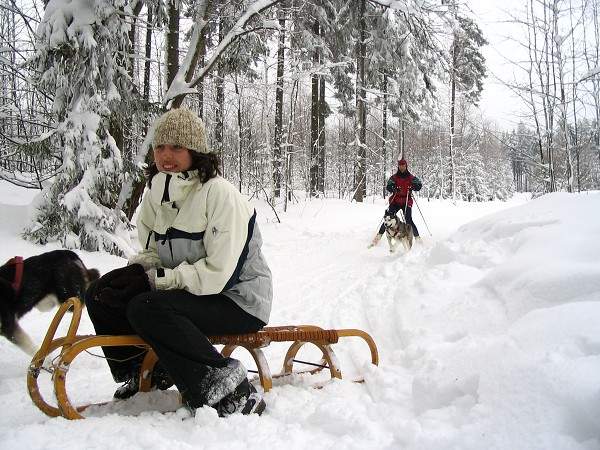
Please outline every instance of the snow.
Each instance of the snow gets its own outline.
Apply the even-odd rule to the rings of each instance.
[[[88,410],[88,418],[79,422],[47,417],[29,400],[25,380],[30,358],[4,339],[0,340],[3,368],[0,374],[0,402],[4,406],[0,421],[0,448],[89,449],[252,449],[256,448],[431,449],[600,449],[600,274],[600,192],[576,194],[555,193],[532,200],[520,195],[507,202],[472,203],[417,200],[432,236],[415,207],[413,215],[424,239],[409,252],[389,253],[384,238],[376,248],[367,249],[386,205],[382,198],[359,204],[332,199],[295,203],[277,224],[268,205],[257,203],[265,253],[273,272],[275,297],[271,325],[311,323],[326,328],[360,328],[371,334],[379,347],[380,366],[370,366],[368,348],[361,339],[343,338],[334,346],[345,380],[328,381],[326,375],[304,375],[275,380],[273,389],[264,396],[268,406],[263,416],[233,416],[221,420],[211,408],[201,408],[193,418],[186,418],[182,411],[159,413],[176,407],[176,390],[138,395],[128,401]],[[3,242],[1,260],[17,255],[28,256],[56,248],[56,243],[38,247],[19,238],[20,228],[27,223],[34,193],[2,182],[0,238]],[[108,401],[116,387],[102,358],[82,353],[69,370],[67,390],[73,404]],[[54,313],[34,310],[20,321],[36,342],[41,342]],[[87,266],[105,272],[124,264],[124,260],[104,253],[78,252]],[[272,372],[278,372],[288,346],[274,343],[265,350]],[[50,401],[52,390],[47,373],[38,377],[43,397]],[[307,348],[297,359],[316,360],[319,355],[315,348]],[[84,313],[79,334],[93,333],[88,316]],[[233,353],[253,370],[251,356],[241,349]],[[352,383],[353,378],[365,378],[365,383]]]

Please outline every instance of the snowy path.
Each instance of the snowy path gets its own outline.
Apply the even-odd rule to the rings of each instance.
[[[44,417],[32,404],[24,387],[28,358],[3,339],[0,348],[4,358],[0,384],[0,403],[20,406],[23,413],[9,411],[0,417],[0,449],[28,448],[65,449],[97,448],[130,449],[247,448],[442,449],[452,448],[469,449],[600,449],[600,331],[596,319],[600,314],[600,212],[600,194],[564,197],[558,193],[528,203],[518,198],[508,203],[474,204],[418,201],[434,235],[430,237],[417,212],[416,219],[425,240],[408,253],[389,254],[385,239],[375,249],[367,249],[385,205],[383,200],[359,205],[337,200],[315,201],[294,205],[279,224],[272,222],[269,207],[258,205],[265,254],[275,276],[275,298],[270,325],[310,323],[328,328],[362,328],[373,336],[380,351],[380,367],[370,366],[367,346],[359,339],[342,340],[335,348],[346,381],[328,382],[322,390],[309,387],[327,378],[307,376],[275,381],[275,388],[265,396],[269,407],[263,417],[233,417],[221,421],[210,408],[200,409],[193,420],[180,421],[176,415],[140,411],[174,403],[173,391],[140,395],[120,407],[118,415],[105,410],[84,421],[72,422]],[[115,387],[102,359],[82,354],[69,373],[70,392],[75,402],[107,400]],[[27,256],[46,250],[16,238],[29,199],[0,207],[1,216],[8,218],[0,228],[4,260],[16,254]],[[21,323],[39,343],[52,314],[33,311]],[[105,272],[124,263],[121,259],[104,254],[80,252],[84,262]],[[287,346],[273,343],[266,351],[273,373],[278,371]],[[314,359],[319,354],[308,347],[299,359]],[[93,332],[88,318],[84,315],[80,332]],[[251,359],[240,350],[234,354],[252,367]],[[359,385],[346,380],[362,376],[367,381]]]

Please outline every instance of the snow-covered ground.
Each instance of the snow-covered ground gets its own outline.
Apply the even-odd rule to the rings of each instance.
[[[389,254],[384,238],[376,248],[366,249],[386,205],[382,198],[359,205],[339,200],[319,200],[297,204],[276,223],[268,205],[256,204],[265,244],[264,251],[274,274],[275,300],[270,324],[313,324],[328,328],[360,328],[371,334],[379,347],[380,366],[370,366],[368,347],[359,339],[343,339],[335,347],[345,380],[328,381],[322,376],[297,376],[275,381],[274,389],[265,395],[268,406],[262,417],[240,415],[221,420],[211,408],[200,409],[194,417],[183,421],[178,413],[157,413],[161,405],[172,406],[177,397],[176,391],[142,394],[111,408],[95,408],[86,420],[76,421],[47,417],[30,401],[25,384],[29,357],[1,338],[0,347],[3,362],[0,374],[0,449],[197,449],[333,448],[354,449],[600,449],[600,193],[569,194],[557,193],[530,201],[524,196],[509,201],[478,204],[418,200],[431,232],[431,236],[415,207],[414,216],[424,239],[408,253]],[[20,240],[19,231],[26,220],[32,193],[0,183],[0,261],[19,254],[25,257],[58,247],[54,244],[42,247]],[[78,357],[69,372],[67,389],[73,404],[107,401],[116,387],[101,357],[85,354]],[[23,327],[40,343],[54,314],[33,311],[21,320]],[[78,252],[88,267],[96,267],[103,273],[125,263],[122,259],[106,254]],[[265,350],[273,373],[278,371],[288,346],[274,343]],[[49,376],[41,374],[39,380],[48,401],[52,397]],[[84,313],[79,333],[92,333],[90,321]],[[318,359],[318,351],[307,348],[298,359]],[[250,357],[240,349],[234,353],[253,369]],[[349,380],[364,377],[360,385]]]

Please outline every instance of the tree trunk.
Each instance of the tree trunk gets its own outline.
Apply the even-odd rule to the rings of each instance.
[[[586,14],[582,14],[584,37],[583,41],[584,45],[584,54],[586,61],[588,72],[596,67],[600,66],[600,2],[597,0],[593,0],[590,5],[591,10],[592,24],[589,28],[593,31],[593,38],[588,41],[593,44],[591,49],[586,48],[588,40],[586,34],[588,27],[586,23]],[[596,77],[591,78],[592,88],[591,93],[593,101],[595,121],[595,125],[592,131],[593,136],[592,140],[597,151],[598,161],[598,173],[599,177],[598,181],[600,181],[600,80]],[[582,0],[582,9],[586,6],[587,0]]]
[[[147,20],[144,46],[145,56],[143,78],[143,86],[142,91],[145,104],[148,105],[149,101],[150,81],[151,48],[152,40],[152,32],[153,10],[151,5],[147,5]],[[145,179],[141,177],[133,182],[130,198],[127,201],[124,211],[128,219],[132,220],[134,214],[141,201],[145,185]],[[143,117],[143,135],[146,134],[148,127],[148,116]],[[150,164],[153,158],[151,151],[147,151],[145,157],[145,163]],[[144,148],[142,152],[146,151]]]
[[[170,87],[179,69],[179,11],[174,0],[169,2],[168,9],[168,27],[166,39],[166,85]]]
[[[325,98],[325,79],[324,75],[319,75],[319,92],[318,137],[318,190],[324,197],[325,191],[325,169],[326,165],[325,148],[325,111],[326,107]]]
[[[239,89],[238,81],[236,76],[234,83],[234,86],[238,101],[237,115],[238,129],[238,162],[239,174],[238,172],[239,180],[238,189],[242,192],[242,179],[243,173],[242,160],[243,150],[245,146],[244,143],[244,135],[242,115],[242,108],[241,95]],[[253,160],[248,157],[248,161],[251,163]]]
[[[132,80],[135,80],[135,60],[134,55],[138,54],[137,53],[136,45],[137,33],[137,19],[140,13],[144,3],[140,1],[136,3],[132,12],[132,22],[131,27],[129,31],[129,39],[131,47],[131,55],[129,59],[128,72]]]
[[[565,65],[563,62],[563,52],[561,47],[561,43],[554,41],[554,54],[556,58],[558,77],[560,92],[560,107],[561,125],[563,133],[564,142],[563,142],[566,160],[567,182],[567,188],[568,192],[574,192],[574,175],[568,119],[567,112],[567,101],[565,83]],[[558,16],[554,13],[553,20],[554,34],[558,36],[559,32],[558,27]],[[572,20],[572,9],[570,12]]]
[[[224,156],[223,152],[224,148],[224,73],[224,65],[220,59],[217,65],[217,75],[215,81],[216,99],[215,122],[215,151],[218,155],[222,163],[224,170],[224,163],[223,165]],[[223,25],[221,20],[218,21],[218,32],[219,42],[222,40],[224,31],[223,30]],[[242,184],[241,175],[241,167],[240,170],[240,189]]]
[[[134,150],[130,139],[126,139],[125,128],[132,129],[133,116],[124,116],[118,112],[114,111],[111,114],[109,126],[109,133],[114,140],[117,147],[121,150],[125,164],[133,160],[133,156]],[[134,55],[136,54],[137,24],[137,19],[144,3],[141,2],[136,3],[132,12],[132,23],[128,34],[130,49],[128,52],[125,48],[120,48],[119,54],[124,55],[119,58],[121,67],[125,67],[134,86],[139,86],[136,77],[136,59]],[[125,171],[132,172],[137,169],[131,165]],[[129,53],[129,57],[125,56]]]
[[[286,193],[284,205],[284,211],[287,211],[287,203],[292,200],[293,186],[293,153],[291,149],[292,147],[294,134],[293,129],[298,93],[298,79],[294,80],[294,81],[290,95],[290,110],[286,134],[285,151],[286,160],[285,175],[285,191]]]
[[[275,120],[273,169],[274,197],[278,198],[281,194],[281,179],[282,151],[281,147],[282,137],[283,111],[284,77],[285,39],[285,24],[286,22],[284,9],[282,6],[279,11],[279,37],[278,44],[277,67],[276,93],[275,106]]]
[[[366,195],[366,113],[365,70],[366,48],[366,0],[359,0],[359,41],[357,47],[357,80],[356,95],[357,107],[356,128],[358,147],[356,170],[356,185],[354,195],[354,200],[361,203]]]
[[[195,23],[192,29],[191,44],[184,59],[186,62],[183,73],[183,79],[188,83],[190,88],[199,83],[200,86],[198,90],[200,95],[199,114],[202,118],[203,110],[203,86],[204,76],[197,78],[195,82],[191,83],[193,76],[200,61],[204,67],[204,60],[206,53],[206,29],[205,25],[207,24],[209,12],[212,5],[212,1],[206,0],[197,5],[196,14],[193,19]],[[173,108],[181,107],[186,94],[180,94],[171,99]],[[223,34],[219,33],[219,42],[221,42]],[[207,71],[202,71],[204,75]],[[189,57],[189,64],[187,61]]]
[[[387,166],[387,146],[388,126],[387,121],[388,99],[388,92],[387,94],[388,84],[387,75],[384,70],[382,74],[382,90],[383,94],[382,117],[382,143],[381,141],[382,149],[381,147],[382,159],[381,171],[382,181],[382,194],[385,199],[387,193],[386,189],[387,173],[386,174]]]
[[[454,152],[455,126],[455,116],[456,94],[456,74],[457,56],[458,36],[455,32],[453,41],[452,54],[451,81],[451,93],[450,116],[450,125],[449,148],[449,162],[450,166],[449,177],[451,199],[456,200],[455,177]]]
[[[309,174],[309,196],[312,197],[316,196],[318,191],[318,175],[319,167],[318,163],[319,147],[319,110],[320,106],[319,97],[319,74],[313,73],[311,77],[311,128],[310,151]],[[318,47],[314,49],[313,62],[317,68],[320,63],[320,53]],[[314,21],[313,28],[313,34],[318,37],[320,28],[318,19]]]
[[[578,83],[572,83],[572,98],[573,120],[573,125],[574,129],[572,146],[575,150],[576,165],[575,170],[576,171],[575,176],[577,183],[577,191],[580,192],[581,188],[580,162],[579,147],[578,124],[578,117],[576,105],[576,100],[578,96]],[[572,54],[571,52],[572,68],[572,78],[576,79],[577,75],[576,66],[575,40],[573,31],[571,35]],[[569,3],[569,11],[571,23],[571,29],[574,29],[573,18],[574,17],[571,1]]]
[[[198,84],[197,90],[198,92],[198,114],[201,119],[205,118],[203,114],[204,108],[204,80],[201,80]],[[200,48],[199,59],[199,64],[203,66],[205,62],[206,50],[206,35],[203,29],[202,34],[199,43]]]
[[[149,102],[150,80],[150,65],[151,61],[152,39],[152,31],[153,11],[153,7],[150,5],[148,5],[147,10],[147,20],[145,40],[145,57],[144,68],[143,91],[143,97],[146,102]]]

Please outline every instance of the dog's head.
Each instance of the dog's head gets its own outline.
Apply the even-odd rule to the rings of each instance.
[[[386,210],[384,217],[383,222],[386,228],[388,229],[396,227],[398,223],[398,219],[396,215]]]

